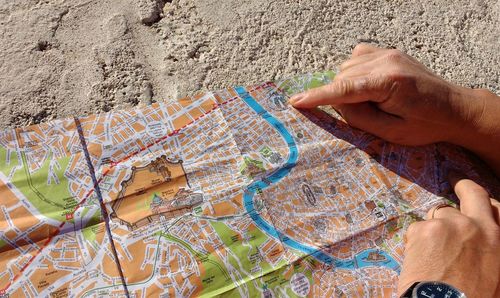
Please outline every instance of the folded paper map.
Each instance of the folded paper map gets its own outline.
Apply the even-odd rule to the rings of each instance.
[[[261,297],[327,297],[394,296],[403,256],[403,236],[408,225],[422,217],[429,208],[443,201],[449,189],[445,176],[448,168],[459,169],[476,178],[481,177],[482,167],[460,149],[443,144],[420,147],[405,147],[392,144],[350,127],[337,116],[318,110],[297,111],[287,103],[290,95],[331,81],[334,73],[327,72],[301,76],[286,80],[199,94],[176,101],[168,101],[134,109],[60,120],[22,128],[6,130],[0,133],[0,297],[188,297],[192,296]]]

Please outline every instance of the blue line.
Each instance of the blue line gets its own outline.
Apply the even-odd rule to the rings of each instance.
[[[277,230],[260,216],[254,207],[253,198],[257,190],[262,190],[279,181],[289,174],[298,161],[298,150],[295,141],[283,124],[266,110],[248,93],[244,87],[236,87],[235,90],[241,99],[261,117],[275,128],[284,139],[290,150],[288,159],[284,166],[271,173],[262,179],[271,183],[265,183],[261,180],[254,181],[247,187],[244,193],[244,203],[246,210],[256,225],[269,235],[280,240],[289,247],[302,252],[315,258],[326,264],[333,265],[338,268],[353,269],[370,266],[383,266],[393,270],[399,273],[399,264],[388,254],[384,251],[376,249],[367,249],[356,255],[354,259],[350,259],[344,260],[335,258],[320,249],[303,244],[285,235]],[[384,257],[384,259],[377,261],[369,261],[368,256],[371,252],[375,252]]]

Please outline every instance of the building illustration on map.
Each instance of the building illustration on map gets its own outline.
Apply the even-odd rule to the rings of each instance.
[[[113,211],[110,215],[112,219],[116,220],[125,225],[131,230],[136,229],[158,220],[160,216],[168,218],[173,218],[191,212],[193,208],[197,206],[203,202],[203,194],[191,191],[186,174],[182,165],[182,160],[172,160],[162,155],[147,165],[142,167],[132,167],[132,172],[129,179],[121,183],[122,188],[118,195],[117,199],[112,203],[111,207]]]
[[[261,175],[265,172],[265,168],[263,166],[263,162],[258,160],[253,159],[249,157],[244,157],[244,162],[241,166],[240,169],[241,174],[247,176],[251,179],[253,179],[260,176]]]

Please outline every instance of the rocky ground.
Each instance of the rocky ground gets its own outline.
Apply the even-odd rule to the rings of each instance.
[[[300,73],[334,68],[348,56],[353,46],[360,42],[369,42],[377,45],[397,47],[416,57],[439,74],[457,83],[473,87],[485,87],[499,93],[500,61],[500,1],[477,0],[459,1],[401,1],[351,1],[308,0],[304,1],[232,0],[11,0],[0,2],[0,128],[14,127],[72,115],[79,115],[124,108],[166,99],[174,99],[197,91],[277,79]]]

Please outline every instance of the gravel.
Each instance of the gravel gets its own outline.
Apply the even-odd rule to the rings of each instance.
[[[349,56],[351,50],[358,42],[368,42],[380,46],[398,48],[417,58],[440,75],[458,84],[500,92],[500,1],[373,1],[342,1],[310,0],[306,1],[222,0],[215,1],[201,0],[12,0],[0,2],[0,128],[16,127],[74,115],[81,115],[148,104],[162,100],[171,100],[203,90],[210,90],[237,85],[247,85],[313,71],[333,69]]]

